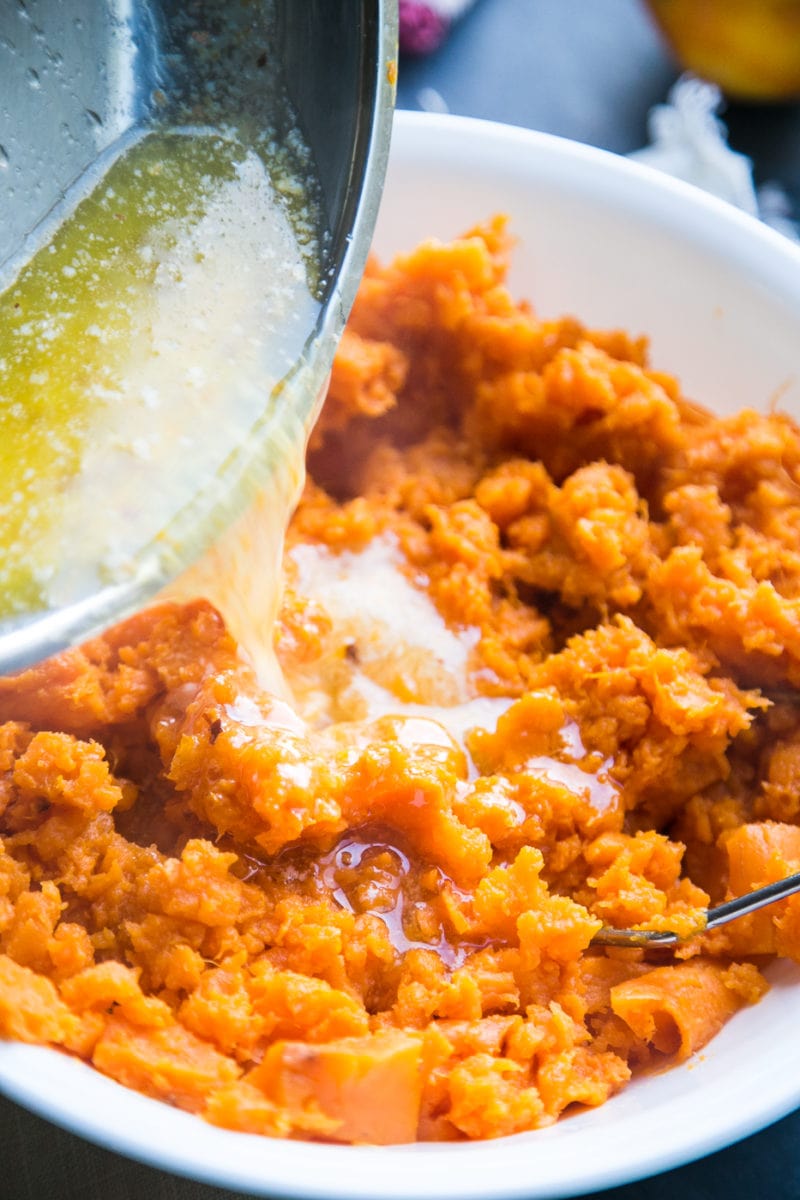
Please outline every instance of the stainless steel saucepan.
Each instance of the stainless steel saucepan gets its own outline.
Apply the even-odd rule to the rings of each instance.
[[[0,280],[3,285],[0,354],[0,479],[0,671],[8,672],[72,644],[135,609],[196,558],[244,508],[310,427],[368,252],[385,172],[394,96],[397,14],[392,0],[43,0],[8,0],[0,9]],[[12,397],[14,338],[68,338],[69,322],[50,331],[47,296],[60,303],[53,272],[72,273],[71,305],[92,297],[93,278],[72,227],[73,257],[58,241],[60,227],[81,214],[79,199],[98,195],[121,153],[146,131],[167,130],[176,137],[207,129],[244,147],[234,168],[241,191],[262,186],[246,172],[254,155],[266,163],[290,224],[302,227],[311,302],[277,318],[275,336],[291,342],[266,393],[250,377],[248,406],[237,417],[225,398],[238,367],[254,360],[253,310],[237,289],[237,273],[248,274],[247,236],[260,256],[257,227],[242,230],[237,258],[217,255],[214,280],[221,298],[216,307],[191,315],[199,353],[219,344],[226,375],[218,384],[190,349],[183,376],[151,402],[152,387],[137,355],[143,319],[121,348],[141,374],[137,396],[109,405],[106,375],[95,364],[78,383],[83,435],[65,450],[52,430],[61,418],[53,376],[75,368],[50,355],[48,370],[29,371],[30,412]],[[165,260],[152,277],[181,303],[192,294],[194,265],[168,263],[171,234],[159,232]],[[147,504],[155,511],[164,496],[159,526],[130,537],[116,561],[108,545],[108,529],[129,534]],[[103,485],[88,516],[74,500],[90,464]],[[153,455],[151,432],[167,415],[173,421],[166,453]],[[26,264],[53,242],[40,285],[25,276]],[[137,221],[134,201],[116,214],[110,185],[105,192],[106,217]],[[125,295],[127,281],[120,264],[102,285]],[[221,190],[210,218],[231,219]],[[137,251],[151,262],[154,233]],[[180,488],[171,469],[178,456],[183,461]],[[191,401],[201,378],[204,400]],[[87,331],[103,341],[95,322]],[[130,474],[130,488],[115,486]],[[160,316],[145,315],[154,329]]]

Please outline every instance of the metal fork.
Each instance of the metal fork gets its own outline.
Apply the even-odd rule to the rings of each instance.
[[[641,929],[618,929],[603,927],[592,939],[592,944],[625,948],[671,948],[682,944],[702,933],[722,926],[738,918],[749,914],[796,893],[800,892],[800,871],[781,880],[764,886],[744,895],[707,910],[704,920],[690,933],[682,935],[669,931]]]

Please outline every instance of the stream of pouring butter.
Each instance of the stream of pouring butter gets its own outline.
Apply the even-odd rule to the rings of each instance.
[[[275,654],[274,635],[283,589],[283,552],[286,529],[302,490],[305,477],[305,439],[286,434],[282,445],[275,446],[274,467],[269,479],[254,501],[201,558],[164,589],[160,598],[187,601],[201,597],[215,605],[246,656],[250,658],[262,688],[291,702],[291,692]]]

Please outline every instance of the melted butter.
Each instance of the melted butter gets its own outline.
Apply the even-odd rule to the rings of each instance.
[[[258,881],[262,873],[267,880],[277,877],[294,892],[329,897],[342,908],[357,915],[367,913],[377,915],[385,926],[390,943],[399,956],[413,949],[432,949],[451,968],[460,967],[469,955],[489,944],[485,939],[474,942],[461,938],[454,941],[447,898],[467,898],[441,870],[421,864],[396,833],[385,828],[368,826],[346,831],[327,852],[319,853],[301,844],[288,848],[267,863],[252,855],[243,856],[244,880]]]
[[[207,599],[219,610],[239,645],[252,662],[262,687],[287,701],[292,697],[275,655],[273,638],[283,587],[283,551],[285,530],[301,489],[304,476],[304,445],[301,439],[286,444],[280,463],[255,501],[225,532],[202,558],[165,589],[161,596],[177,600]]]
[[[235,139],[206,131],[151,133],[127,148],[0,295],[0,618],[70,603],[131,572],[142,549],[163,535],[170,522],[247,438],[275,387],[299,358],[318,309],[309,264],[315,248],[300,244],[262,156]]]
[[[245,727],[256,728],[263,727],[265,719],[263,711],[251,698],[239,695],[233,703],[224,706],[226,714],[230,720]],[[303,735],[306,731],[306,726],[288,703],[278,699],[273,699],[270,707],[268,721],[269,725],[295,735]]]
[[[398,706],[388,694],[380,694],[377,688],[368,688],[361,680],[362,695],[368,694],[370,705],[370,716],[374,718],[392,713],[405,716],[411,720],[425,718],[425,724],[435,724],[444,729],[452,740],[462,748],[466,750],[466,736],[472,729],[494,730],[499,718],[513,702],[511,698],[478,696],[451,706],[411,704]]]
[[[613,808],[620,802],[620,790],[608,774],[613,763],[608,759],[595,766],[583,743],[577,722],[567,720],[560,732],[564,758],[555,758],[547,755],[533,756],[524,763],[524,770],[533,775],[564,786],[567,790],[586,799],[599,814]]]
[[[545,756],[538,756],[528,760],[525,765],[525,770],[531,774],[563,786],[574,794],[585,797],[598,812],[602,812],[614,806],[619,800],[619,790],[608,778],[604,770],[594,771],[574,762],[570,762]]]
[[[382,718],[397,717],[393,738],[410,745],[453,747],[466,756],[470,775],[476,773],[466,745],[466,734],[475,727],[493,731],[498,719],[513,701],[509,698],[476,696],[470,678],[471,656],[480,636],[478,628],[453,630],[445,621],[422,586],[412,584],[404,570],[405,558],[391,537],[376,537],[360,552],[333,553],[326,548],[310,544],[296,545],[290,552],[295,590],[321,605],[332,622],[331,644],[352,646],[354,653],[344,666],[338,657],[331,665],[331,672],[326,678],[326,663],[313,665],[311,687],[305,679],[294,680],[297,705],[310,724],[329,727],[329,736],[339,744],[363,748],[375,734],[375,726]]]
[[[408,745],[455,747],[465,756],[469,778],[474,778],[478,774],[467,744],[467,734],[475,728],[493,732],[499,718],[513,702],[512,698],[478,696],[450,706],[416,703],[404,703],[357,671],[352,681],[352,692],[365,706],[361,718],[350,722],[343,722],[330,728],[341,737],[351,737],[353,744],[364,746],[369,740],[374,724],[382,718],[395,717],[399,719],[397,739]]]
[[[296,571],[296,591],[319,600],[332,620],[335,640],[354,647],[362,676],[404,704],[424,703],[449,707],[470,699],[469,668],[472,652],[480,637],[478,629],[453,630],[449,627],[421,585],[416,587],[402,570],[405,560],[392,538],[378,536],[361,551],[336,554],[321,546],[303,544],[293,548],[290,557]],[[334,714],[339,719],[370,715],[369,702],[360,712]]]

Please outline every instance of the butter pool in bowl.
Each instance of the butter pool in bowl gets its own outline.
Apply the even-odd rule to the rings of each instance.
[[[399,114],[375,250],[383,260],[432,236],[447,240],[498,212],[508,213],[516,245],[509,286],[516,297],[529,297],[544,319],[571,312],[591,329],[623,329],[648,336],[652,366],[679,377],[684,395],[720,414],[750,408],[800,413],[796,350],[800,342],[800,253],[776,235],[703,195],[597,151],[541,135],[467,120]],[[790,962],[767,967],[770,990],[757,1004],[741,1008],[701,1053],[660,1073],[643,1074],[596,1109],[583,1109],[546,1128],[488,1141],[375,1147],[293,1142],[229,1132],[128,1090],[63,1054],[13,1043],[0,1045],[0,1085],[7,1094],[78,1133],[169,1170],[253,1193],[321,1197],[562,1197],[636,1179],[721,1147],[779,1117],[800,1102],[800,1043],[794,1021],[800,973]],[[340,583],[328,574],[320,586],[329,593]],[[386,564],[377,553],[372,564],[377,579]],[[301,551],[293,568],[302,577],[304,565]]]

